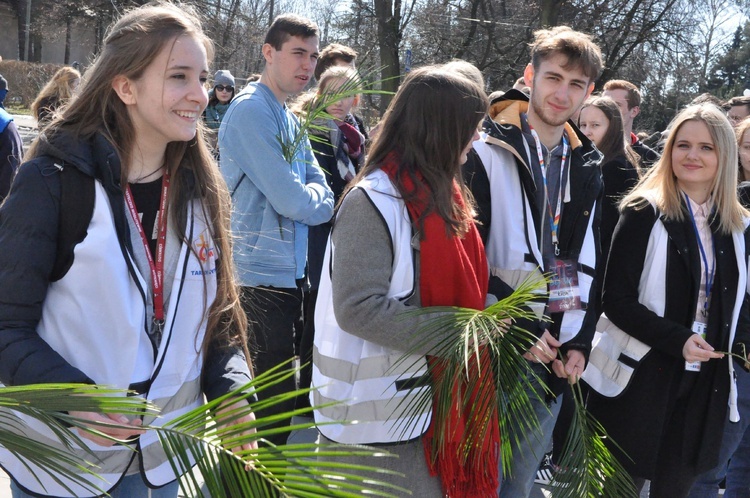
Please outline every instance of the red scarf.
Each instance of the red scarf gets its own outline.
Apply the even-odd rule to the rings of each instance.
[[[469,375],[480,380],[473,392],[469,392],[463,374],[451,380],[443,377],[444,361],[437,357],[428,357],[433,386],[443,382],[451,382],[455,401],[450,414],[437,418],[437,400],[433,401],[433,420],[423,439],[428,464],[431,474],[440,476],[444,493],[450,498],[473,498],[496,497],[499,475],[498,467],[500,446],[499,424],[491,378],[492,370],[487,349],[481,349],[481,374],[475,361],[471,361]],[[488,280],[488,266],[485,251],[474,223],[463,237],[448,235],[445,222],[435,211],[425,217],[420,248],[420,289],[422,306],[456,306],[475,309],[484,309]],[[416,222],[425,209],[430,191],[417,172],[421,185],[415,186],[408,174],[402,173],[400,179],[405,191],[417,194],[416,198],[406,204],[411,220]],[[393,181],[398,174],[398,164],[393,154],[387,158],[382,168]],[[454,180],[453,195],[458,205],[465,209],[464,201],[458,185]],[[439,432],[445,435],[442,447],[437,447],[435,423],[441,425]],[[467,448],[465,441],[469,438],[477,444]],[[468,402],[461,403],[468,395]]]

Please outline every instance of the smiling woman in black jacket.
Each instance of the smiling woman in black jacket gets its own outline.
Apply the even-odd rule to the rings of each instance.
[[[651,479],[651,497],[685,497],[696,475],[716,464],[725,419],[738,420],[733,370],[739,365],[723,353],[739,342],[748,343],[746,291],[747,257],[744,234],[748,213],[739,203],[735,194],[737,150],[731,125],[721,111],[710,104],[686,108],[675,119],[662,158],[621,204],[622,214],[614,234],[604,284],[603,307],[610,320],[622,330],[651,348],[638,364],[628,387],[618,397],[608,398],[592,392],[588,406],[627,456],[620,454],[620,461],[634,477]]]

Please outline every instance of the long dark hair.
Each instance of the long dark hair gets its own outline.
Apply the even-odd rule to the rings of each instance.
[[[213,57],[213,44],[203,32],[198,18],[190,6],[161,3],[137,8],[123,15],[110,29],[98,58],[84,76],[79,94],[59,116],[54,119],[44,133],[50,137],[62,132],[85,140],[100,132],[118,152],[121,163],[121,184],[126,184],[131,163],[131,154],[136,138],[136,130],[125,105],[114,91],[112,84],[114,78],[121,75],[136,81],[165,47],[173,46],[178,37],[189,35],[204,45],[209,58]],[[247,318],[241,308],[232,259],[230,224],[231,200],[218,168],[204,140],[202,129],[198,127],[196,137],[186,142],[169,142],[165,152],[165,165],[169,170],[172,180],[169,192],[169,210],[181,239],[192,245],[186,235],[188,204],[197,198],[201,199],[205,217],[213,231],[212,235],[217,251],[217,295],[208,312],[206,337],[202,346],[204,353],[214,340],[219,345],[241,345],[246,348]],[[32,146],[28,157],[38,156],[39,141]]]
[[[620,155],[624,156],[638,171],[640,167],[640,158],[624,140],[624,126],[621,112],[615,101],[609,97],[600,97],[591,97],[581,106],[581,111],[587,107],[594,107],[600,110],[605,116],[608,122],[608,128],[601,140],[596,146],[603,155],[603,164],[611,161]]]
[[[484,91],[471,81],[461,76],[449,73],[438,67],[431,66],[417,69],[409,73],[388,108],[381,123],[381,129],[374,141],[365,165],[358,175],[358,180],[378,169],[392,157],[397,157],[399,174],[396,178],[395,185],[399,193],[407,203],[416,195],[407,191],[400,180],[401,174],[406,173],[417,187],[424,185],[432,193],[418,223],[419,229],[425,216],[435,211],[445,221],[447,229],[455,235],[465,234],[472,222],[471,211],[460,207],[455,201],[453,195],[453,181],[457,180],[468,206],[471,197],[460,178],[460,156],[474,134],[478,124],[487,111],[489,103]],[[421,174],[423,180],[417,179],[417,171]]]

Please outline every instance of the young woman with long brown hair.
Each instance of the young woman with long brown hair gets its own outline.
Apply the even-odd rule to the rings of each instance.
[[[160,417],[129,420],[122,416],[82,412],[74,414],[94,422],[117,423],[117,427],[96,426],[103,434],[120,439],[136,438],[131,448],[87,431],[80,434],[89,449],[61,448],[100,465],[93,470],[107,480],[95,482],[113,496],[177,497],[176,477],[154,431],[142,431],[142,424],[163,424],[208,399],[215,399],[251,379],[245,339],[246,320],[239,303],[231,256],[228,193],[197,124],[207,103],[205,84],[214,47],[189,8],[164,3],[131,10],[110,28],[99,57],[87,73],[79,95],[45,129],[31,149],[0,211],[0,240],[5,248],[0,257],[0,381],[9,385],[54,382],[95,383],[134,390],[160,406]],[[91,495],[79,485],[55,478],[0,449],[0,462],[12,477],[13,497]],[[43,440],[52,439],[48,429],[30,421],[27,436]],[[80,211],[72,222],[84,225],[80,232],[68,223],[66,211]]]

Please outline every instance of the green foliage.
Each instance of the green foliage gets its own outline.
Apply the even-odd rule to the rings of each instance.
[[[555,498],[592,498],[603,496],[606,483],[606,496],[613,496],[625,498],[637,498],[638,493],[632,480],[620,463],[612,454],[605,443],[607,438],[605,429],[587,412],[580,385],[576,384],[570,387],[575,401],[574,417],[568,432],[559,464],[563,470],[555,474],[552,485]],[[610,444],[617,446],[616,442],[610,440]]]
[[[69,453],[57,447],[51,447],[28,438],[24,431],[26,424],[19,414],[32,417],[46,424],[65,448],[79,447],[86,448],[78,433],[69,429],[74,426],[103,435],[95,429],[85,428],[82,421],[65,413],[71,411],[85,411],[105,413],[114,413],[135,416],[156,412],[156,408],[141,398],[123,396],[123,391],[88,385],[70,384],[47,384],[0,388],[0,445],[16,456],[36,465],[54,479],[56,475],[64,476],[94,493],[101,495],[104,491],[97,486],[89,484],[85,476],[96,476],[96,465],[87,461],[81,462]],[[67,491],[71,489],[63,484]]]
[[[384,497],[402,496],[407,490],[379,480],[378,476],[395,473],[374,466],[355,465],[334,461],[318,461],[318,455],[328,458],[357,456],[392,457],[386,452],[362,446],[303,444],[275,446],[265,440],[268,435],[295,430],[315,429],[312,421],[281,428],[269,428],[273,422],[297,415],[310,415],[312,407],[255,420],[254,412],[309,393],[303,390],[281,394],[261,401],[255,401],[252,394],[264,391],[269,386],[295,375],[296,369],[285,369],[283,364],[254,379],[246,386],[180,416],[161,427],[143,426],[157,432],[176,475],[183,475],[180,485],[184,496],[202,497],[200,482],[204,482],[210,496],[215,498],[240,496],[353,497],[362,495]],[[157,413],[156,407],[140,398],[123,396],[124,391],[86,385],[50,384],[0,388],[0,445],[16,455],[48,472],[49,478],[57,480],[62,476],[96,494],[105,493],[99,486],[89,484],[85,477],[96,477],[97,466],[91,461],[79,461],[64,448],[86,447],[79,434],[69,428],[76,427],[107,437],[94,427],[84,425],[86,421],[70,416],[65,412],[74,411],[121,414],[131,417]],[[23,433],[26,424],[15,412],[35,418],[47,425],[62,444],[62,449],[31,440]]]
[[[532,387],[537,378],[528,361],[521,356],[538,340],[534,335],[515,324],[520,320],[537,318],[528,305],[546,293],[546,281],[541,278],[526,280],[508,297],[483,310],[476,310],[454,307],[429,307],[411,312],[425,316],[425,325],[416,332],[420,338],[413,350],[424,350],[429,347],[429,354],[447,360],[446,374],[441,377],[447,381],[432,386],[438,402],[432,416],[439,421],[455,401],[452,395],[453,380],[463,377],[469,389],[476,387],[477,377],[469,375],[470,367],[479,368],[480,349],[484,348],[489,353],[492,372],[492,402],[497,403],[500,428],[503,475],[512,475],[513,448],[523,439],[540,437],[539,422],[531,404],[533,395],[541,400],[548,392],[537,393]],[[631,479],[604,443],[607,431],[586,411],[579,386],[574,385],[575,415],[563,453],[562,466],[577,470],[564,473],[565,481],[554,489],[554,497],[577,498],[598,496],[606,479],[608,494],[611,489],[617,492],[608,496],[629,497],[634,489]],[[418,414],[423,407],[422,403],[431,403],[433,393],[427,393],[409,413]],[[478,445],[478,441],[466,441],[466,447]],[[441,423],[434,423],[436,430],[441,427]],[[436,437],[439,441],[444,436],[438,433]],[[464,399],[464,409],[470,400]]]

